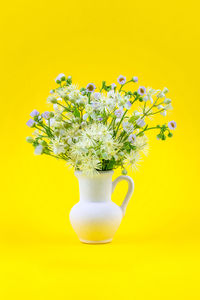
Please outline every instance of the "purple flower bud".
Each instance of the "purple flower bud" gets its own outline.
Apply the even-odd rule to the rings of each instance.
[[[45,119],[48,120],[50,119],[50,112],[46,111],[44,113],[43,112],[41,116]]]
[[[40,113],[36,110],[33,110],[30,114],[30,116],[34,118],[34,117],[39,116]]]
[[[99,117],[98,120],[101,121],[104,119],[101,117]]]
[[[33,119],[29,119],[26,124],[28,127],[34,127],[35,123]]]
[[[60,83],[60,82],[65,80],[66,78],[65,74],[62,73],[58,75],[55,80],[56,83]]]
[[[145,121],[142,119],[140,118],[136,120],[136,125],[137,123],[138,127],[144,127],[145,125]]]
[[[126,104],[127,108],[131,108],[132,105],[130,101],[126,101],[128,102]]]
[[[111,89],[115,89],[116,88],[116,84],[114,83],[111,84]]]
[[[138,82],[138,78],[139,77],[135,76],[132,78],[133,82]]]
[[[136,135],[135,134],[131,134],[128,138],[128,139],[133,145],[135,143],[136,139]]]

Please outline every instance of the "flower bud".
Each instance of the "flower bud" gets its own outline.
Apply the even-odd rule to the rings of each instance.
[[[140,119],[136,120],[136,123],[138,127],[144,127],[145,125],[145,121],[143,119],[139,118]]]
[[[127,170],[123,169],[122,172],[123,175],[127,175],[128,171],[127,173]]]
[[[159,140],[160,140],[162,136],[159,134],[155,137]]]
[[[57,101],[56,97],[52,96],[50,96],[47,98],[47,102],[50,103],[54,104],[58,102]]]
[[[41,155],[43,151],[43,146],[41,145],[39,145],[35,147],[35,152],[34,150],[35,155]]]
[[[116,88],[116,84],[114,83],[111,84],[111,89],[115,89]]]
[[[27,121],[26,125],[29,127],[34,127],[35,125],[35,121],[32,119],[31,119]]]
[[[54,117],[54,113],[52,112],[50,112],[49,115],[50,118],[53,118]]]
[[[133,82],[138,82],[138,78],[139,77],[135,76],[132,78]]]
[[[173,137],[173,135],[170,131],[168,135],[169,138]]]
[[[33,118],[39,116],[40,113],[35,109],[36,110],[33,110],[30,114],[31,117]]]
[[[165,104],[170,104],[171,103],[171,99],[166,98],[164,101]]]
[[[30,136],[28,136],[27,138],[26,136],[26,141],[29,143],[33,143],[34,139]]]
[[[62,73],[60,74],[56,77],[55,82],[59,84],[59,82],[60,84],[62,80],[63,82],[66,78],[65,74]]]
[[[39,144],[40,142],[40,145],[45,146],[48,144],[43,140],[40,140]]]
[[[165,87],[163,90],[164,95],[165,94],[169,92],[168,88]]]

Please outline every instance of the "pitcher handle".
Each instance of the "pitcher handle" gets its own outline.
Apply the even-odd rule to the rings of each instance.
[[[128,176],[120,175],[122,176],[117,177],[112,183],[112,193],[113,193],[116,186],[120,181],[124,180],[128,182],[128,190],[123,202],[122,201],[122,205],[119,207],[122,209],[123,217],[125,214],[126,208],[131,197],[133,193],[134,189],[134,183],[132,178]]]

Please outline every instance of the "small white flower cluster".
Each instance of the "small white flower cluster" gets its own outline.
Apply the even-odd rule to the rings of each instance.
[[[124,86],[129,83],[137,83],[138,79],[135,75],[131,80],[127,81],[125,76],[120,75],[118,79],[119,90],[114,82],[108,86],[104,80],[100,89],[98,92],[94,83],[90,83],[84,88],[79,89],[76,85],[72,84],[72,80],[71,76],[66,77],[63,73],[58,75],[55,81],[59,86],[50,92],[51,95],[47,98],[47,102],[53,105],[54,111],[47,111],[40,114],[36,109],[30,114],[32,118],[26,124],[35,129],[32,137],[27,137],[27,142],[33,144],[36,155],[44,154],[64,160],[78,170],[91,175],[101,170],[110,170],[121,167],[123,175],[127,173],[125,167],[130,166],[135,167],[140,159],[142,153],[147,154],[148,142],[145,133],[149,130],[153,129],[158,130],[157,139],[165,140],[168,137],[172,137],[172,132],[176,127],[176,121],[170,121],[167,126],[166,124],[150,127],[147,123],[147,119],[152,116],[158,114],[166,115],[168,110],[172,109],[171,101],[166,95],[169,89],[156,90],[142,86],[138,87],[136,91],[125,91]],[[138,107],[135,111],[136,104]],[[149,101],[150,106],[147,106]]]

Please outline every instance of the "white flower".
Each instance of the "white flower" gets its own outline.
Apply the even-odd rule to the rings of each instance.
[[[118,98],[118,105],[122,107],[126,104],[127,100],[126,98],[120,95]]]
[[[34,150],[35,155],[41,155],[43,151],[43,146],[41,145],[39,145],[35,147],[35,152]]]
[[[167,115],[167,111],[165,110],[164,110],[159,113],[163,116],[166,116]]]
[[[139,155],[138,151],[136,151],[132,150],[129,154],[126,154],[126,164],[131,166],[133,169],[137,169],[137,165],[140,159],[140,153]]]
[[[165,93],[162,91],[160,91],[157,95],[158,98],[164,98],[165,97]]]
[[[84,114],[83,115],[83,120],[86,121],[89,115],[86,113]]]
[[[133,115],[137,117],[143,114],[141,113],[143,112],[140,112],[136,110],[136,111],[133,112]]]
[[[58,105],[59,104],[54,104],[53,106],[55,113],[55,115],[58,114],[64,113],[62,112],[66,109],[64,108],[63,107]]]
[[[101,98],[101,93],[97,92],[95,94],[94,92],[94,97],[97,101],[98,100]]]
[[[69,100],[73,103],[77,102],[80,98],[82,96],[80,95],[78,90],[73,90],[75,91],[72,91],[68,94]]]
[[[125,132],[126,131],[128,133],[132,132],[134,128],[134,127],[131,123],[127,122],[123,122],[122,126]]]
[[[93,103],[91,104],[87,104],[85,108],[85,110],[88,115],[92,114],[95,108],[94,106],[96,105]]]
[[[172,110],[173,108],[170,102],[169,104],[164,107],[166,111],[167,110]]]
[[[143,97],[143,99],[145,102],[149,100],[152,104],[153,102],[153,97],[152,96],[156,94],[158,91],[159,90],[155,90],[151,88],[148,88],[147,91],[146,95]]]
[[[175,121],[170,121],[168,124],[169,129],[173,130],[176,129],[177,125]]]
[[[113,98],[115,98],[117,94],[116,94],[114,90],[111,90],[107,92],[107,96]]]
[[[148,138],[144,135],[140,137],[137,137],[136,141],[135,139],[135,144],[137,151],[141,151],[142,152],[146,155],[148,154]]]
[[[146,123],[145,122],[143,119],[140,118],[136,120],[136,124],[140,127],[144,127]]]
[[[160,114],[163,116],[166,116],[167,114],[166,109],[167,108],[162,106],[164,105],[159,105],[156,107],[160,110]]]
[[[58,155],[62,153],[65,153],[66,152],[65,147],[67,146],[58,139],[52,141],[53,150],[54,154]]]
[[[79,95],[79,97],[76,101],[77,104],[81,105],[85,105],[86,104],[88,100],[86,96]]]
[[[113,98],[107,98],[106,101],[105,107],[103,104],[100,110],[103,111],[105,108],[106,111],[110,111],[114,109],[116,106],[116,100]]]

